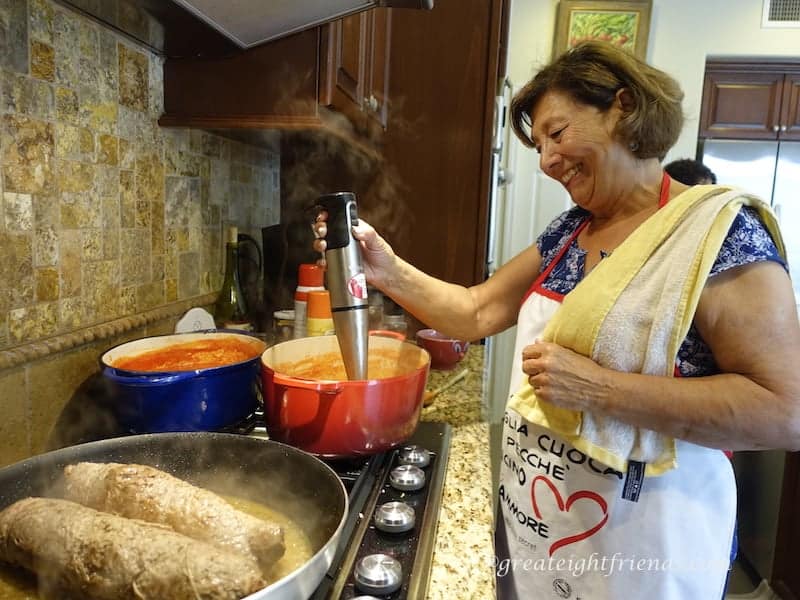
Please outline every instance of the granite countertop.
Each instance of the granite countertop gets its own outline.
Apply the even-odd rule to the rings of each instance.
[[[434,390],[466,367],[469,371],[465,378],[437,396],[422,412],[422,420],[446,422],[453,426],[449,460],[444,489],[427,598],[431,600],[458,598],[486,599],[495,597],[492,495],[492,481],[489,445],[489,427],[482,417],[483,375],[483,346],[473,345],[464,360],[451,371],[430,371],[427,389]]]

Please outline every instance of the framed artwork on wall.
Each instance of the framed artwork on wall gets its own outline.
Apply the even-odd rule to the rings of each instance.
[[[648,39],[652,0],[560,0],[558,8],[553,53],[553,58],[583,41],[594,40],[607,41],[633,53],[641,59],[645,59]]]

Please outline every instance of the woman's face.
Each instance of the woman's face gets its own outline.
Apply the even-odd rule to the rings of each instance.
[[[532,124],[532,138],[540,155],[540,167],[547,175],[562,183],[576,204],[588,210],[601,210],[605,204],[619,197],[626,179],[621,172],[633,159],[632,154],[613,135],[614,127],[623,114],[618,100],[608,111],[603,112],[592,106],[577,102],[564,92],[551,91],[543,95],[531,114]]]

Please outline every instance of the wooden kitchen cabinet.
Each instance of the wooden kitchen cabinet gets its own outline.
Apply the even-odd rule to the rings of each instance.
[[[391,34],[391,8],[378,8],[350,16],[330,24],[325,33],[325,39],[321,81],[324,87],[321,103],[347,116],[359,132],[375,133],[386,128],[388,117],[389,70]]]
[[[340,134],[343,130],[323,107],[329,107],[349,118],[357,134],[374,133],[386,128],[388,111],[387,103],[391,9],[373,9],[223,58],[207,59],[168,59],[164,66],[164,93],[165,111],[158,123],[164,126],[185,126],[242,129],[265,129],[300,130],[330,127]]]
[[[345,146],[306,132],[283,136],[281,147],[281,214],[292,215],[293,209],[319,194],[344,189],[355,192],[359,200],[359,215],[374,226],[401,257],[433,276],[468,286],[485,280],[494,111],[498,83],[504,76],[502,55],[506,0],[436,0],[433,11],[392,10],[391,19],[387,127],[381,134],[377,160],[368,162],[352,157]],[[353,78],[340,78],[354,89]]]
[[[699,137],[706,138],[737,139],[786,140],[800,140],[800,62],[782,61],[708,59],[706,67],[703,92],[703,107],[701,112]]]
[[[485,270],[495,96],[504,75],[502,53],[508,0],[436,0],[433,10],[374,9],[332,25],[321,26],[221,60],[168,60],[164,66],[165,110],[161,125],[223,129],[248,129],[247,134],[273,128],[281,129],[281,216],[290,221],[303,218],[303,210],[319,194],[346,189],[358,194],[360,215],[378,229],[400,255],[431,275],[468,286],[485,280]],[[357,135],[341,135],[341,113],[356,125]],[[363,143],[356,155],[352,153],[354,139]]]
[[[495,97],[504,75],[503,44],[508,1],[503,0],[437,0],[432,11],[394,11],[392,17],[390,104],[387,129],[382,140],[384,185],[368,190],[365,218],[378,227],[399,254],[424,271],[442,279],[466,285],[482,282],[486,276],[486,255]]]
[[[314,128],[323,124],[319,100],[319,78],[322,37],[321,28],[314,28],[241,52],[223,58],[207,59],[167,59],[164,65],[164,113],[158,123],[164,126],[250,129],[291,128]]]

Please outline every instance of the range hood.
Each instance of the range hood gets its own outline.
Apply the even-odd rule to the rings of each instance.
[[[213,57],[238,52],[358,12],[376,7],[432,9],[434,0],[100,0],[57,0],[62,4],[70,7],[126,35],[157,53],[170,58],[193,57]]]

